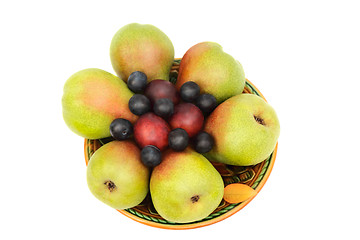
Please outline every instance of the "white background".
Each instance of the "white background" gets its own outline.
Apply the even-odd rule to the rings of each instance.
[[[360,79],[360,63],[359,6],[353,1],[183,1],[0,1],[0,96],[1,112],[0,199],[1,239],[117,239],[136,237],[147,239],[191,239],[214,238],[259,239],[359,239],[359,173],[360,169],[359,144],[360,133],[358,83]],[[193,45],[202,41],[220,42],[224,49],[242,63],[247,77],[257,86],[276,110],[281,123],[278,157],[271,175],[263,189],[251,203],[235,215],[219,223],[199,229],[180,231],[163,230],[146,226],[131,220],[97,200],[88,190],[85,175],[86,170],[83,152],[83,139],[72,133],[63,122],[61,108],[62,88],[68,77],[81,69],[92,67],[100,68],[113,73],[109,56],[109,48],[112,37],[119,28],[131,22],[148,23],[155,25],[168,35],[175,47],[176,57],[181,57]]]

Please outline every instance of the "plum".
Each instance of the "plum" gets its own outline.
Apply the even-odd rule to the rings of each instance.
[[[177,91],[174,85],[168,81],[158,79],[150,82],[147,86],[144,93],[149,99],[153,105],[158,99],[165,98],[166,98],[170,99],[173,103],[175,105],[179,103],[180,99],[179,93]]]
[[[134,137],[138,145],[142,148],[149,145],[152,145],[156,147],[161,150],[164,150],[168,145],[168,135],[170,131],[170,127],[169,126],[164,119],[158,116],[151,112],[150,112],[141,116],[136,122],[134,126]]]
[[[202,128],[204,120],[204,117],[201,111],[198,107],[191,103],[181,103],[177,105],[176,105],[174,109],[174,112],[171,118],[170,117],[169,123],[172,128],[173,129],[177,128],[181,128],[185,130],[188,134],[190,138],[196,135]]]

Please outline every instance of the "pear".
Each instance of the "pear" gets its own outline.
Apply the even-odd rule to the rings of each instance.
[[[140,151],[136,145],[128,139],[124,141],[113,141],[104,145],[98,149],[90,159],[87,169],[87,181],[89,189],[96,198],[108,205],[116,209],[124,209],[134,207],[143,201],[147,194],[149,189],[149,180],[150,172],[148,168],[143,165],[140,159]]]
[[[62,103],[63,117],[65,122],[70,129],[77,134],[85,138],[94,139],[104,138],[110,136],[110,132],[109,128],[112,121],[117,118],[124,118],[134,123],[138,117],[129,111],[128,105],[128,101],[134,94],[128,89],[126,84],[119,78],[105,71],[93,68],[80,71],[74,74],[66,81],[63,92]]]
[[[198,84],[202,93],[212,94],[219,103],[235,95],[242,93],[245,85],[245,74],[242,65],[230,55],[224,52],[222,48],[219,44],[212,42],[202,42],[190,48],[183,57],[180,64],[178,78],[176,84],[178,91],[185,82],[192,81]]]
[[[169,80],[169,74],[174,58],[174,48],[172,43],[168,37],[160,30],[154,26],[146,24],[131,23],[121,28],[114,36],[111,42],[110,53],[111,61],[113,68],[119,77],[125,81],[127,81],[129,76],[132,72],[139,71],[144,72],[147,76],[148,82],[157,79]]]
[[[219,173],[205,157],[187,147],[183,152],[176,152],[169,150],[164,153],[162,162],[157,166],[153,170],[150,181],[150,192],[154,206],[160,216],[169,221],[181,223],[185,223],[200,220],[206,217],[218,207],[222,199],[224,191],[224,186],[223,181]]]
[[[228,99],[217,107],[208,118],[205,124],[204,130],[213,136],[215,141],[215,145],[211,151],[205,154],[208,159],[226,164],[242,166],[254,165],[266,159],[273,151],[277,142],[280,132],[280,127],[278,118],[274,109],[263,99],[257,95],[249,94],[241,94]]]

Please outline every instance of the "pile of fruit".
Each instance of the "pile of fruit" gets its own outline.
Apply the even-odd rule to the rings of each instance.
[[[221,45],[211,42],[204,42],[191,47],[182,58],[179,68],[179,72],[175,84],[169,81],[170,70],[174,59],[174,48],[168,37],[157,28],[151,25],[134,24],[123,26],[112,39],[110,50],[111,61],[117,76],[99,69],[85,69],[74,74],[66,81],[62,100],[64,121],[72,131],[87,139],[96,139],[111,138],[109,142],[98,149],[91,157],[87,169],[87,180],[90,191],[101,201],[116,209],[125,209],[137,206],[150,194],[153,205],[160,216],[169,221],[179,223],[188,223],[206,218],[217,208],[223,199],[230,203],[239,203],[257,194],[255,190],[245,184],[235,183],[224,186],[224,181],[212,162],[238,166],[249,166],[257,164],[267,159],[274,149],[280,132],[279,121],[273,108],[261,98],[255,95],[243,93],[245,82],[245,75],[241,64],[230,55],[222,51]]]

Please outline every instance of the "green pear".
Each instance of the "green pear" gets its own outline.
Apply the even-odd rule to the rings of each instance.
[[[74,74],[66,81],[63,92],[62,103],[63,117],[66,124],[72,131],[85,138],[94,139],[104,138],[110,136],[110,132],[109,128],[112,121],[117,118],[124,118],[133,123],[137,120],[137,116],[131,113],[128,107],[128,101],[134,95],[122,80],[115,76],[103,70],[93,68],[80,71]]]
[[[211,151],[204,155],[210,160],[232,165],[245,166],[257,164],[266,159],[271,154],[275,147],[280,133],[280,127],[278,118],[274,109],[263,99],[257,95],[249,94],[241,94],[228,99],[217,107],[208,118],[205,124],[204,130],[213,136],[215,141],[215,145]]]
[[[132,72],[139,71],[143,72],[147,75],[148,81],[151,81],[157,79],[169,80],[169,75],[174,59],[174,48],[172,43],[168,37],[160,30],[154,26],[147,24],[132,23],[121,28],[113,37],[110,48],[110,54],[112,66],[119,77],[125,81],[127,81],[129,76]]]
[[[176,84],[178,91],[184,83],[190,81],[196,82],[200,87],[200,91],[203,93],[208,93],[213,95],[219,103],[235,95],[242,93],[245,85],[245,74],[242,65],[230,55],[224,52],[222,48],[219,44],[212,42],[202,42],[190,48],[183,57],[180,64],[178,78]]]
[[[113,141],[104,145],[98,149],[90,159],[87,169],[87,181],[89,189],[96,198],[108,205],[116,209],[124,209],[133,207],[142,202],[148,193],[150,172],[148,168],[143,165],[140,159],[140,151],[138,148],[132,141],[127,140],[125,141]]]
[[[213,212],[219,205],[223,197],[224,191],[224,186],[223,181],[219,173],[207,159],[200,154],[188,148],[181,152],[168,151],[163,155],[161,164],[157,166],[153,169],[150,181],[150,192],[154,206],[160,216],[169,221],[181,223],[191,222],[203,219]]]

